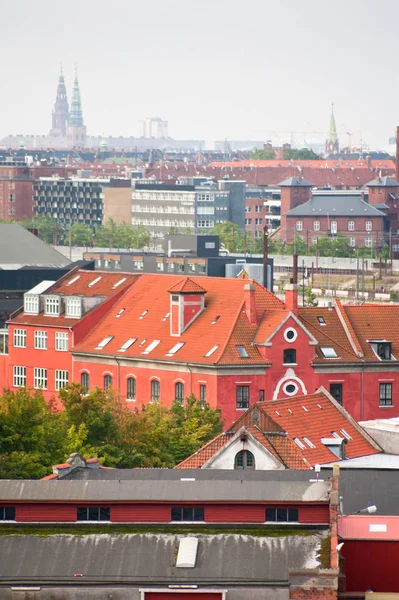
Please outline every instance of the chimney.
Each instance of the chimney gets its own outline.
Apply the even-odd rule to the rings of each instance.
[[[257,325],[257,319],[255,297],[255,286],[252,282],[244,285],[245,301],[245,309],[247,317],[249,321],[250,325]]]
[[[363,190],[360,195],[361,196],[361,200],[364,201],[365,201],[365,195]]]
[[[298,284],[298,256],[295,252],[293,255],[293,272],[292,283],[296,285]]]
[[[396,181],[399,182],[399,127],[398,125],[396,132]]]
[[[294,312],[295,315],[298,311],[298,256],[295,252],[293,255],[293,276],[290,280],[290,283],[286,285],[284,289],[285,293],[285,303],[288,310]]]

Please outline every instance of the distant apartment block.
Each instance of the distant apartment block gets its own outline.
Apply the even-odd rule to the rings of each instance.
[[[168,136],[168,121],[163,120],[158,117],[153,118],[147,118],[143,120],[139,121],[140,137],[147,138],[156,138],[154,139],[167,138]]]

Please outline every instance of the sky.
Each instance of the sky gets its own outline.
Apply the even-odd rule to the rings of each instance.
[[[352,143],[363,143],[375,149],[385,147],[399,122],[399,77],[394,63],[398,42],[399,1],[395,0],[380,2],[373,0],[200,0],[112,0],[50,0],[3,2],[0,24],[1,69],[2,81],[0,96],[0,137],[10,134],[47,134],[50,128],[60,64],[63,65],[69,101],[71,97],[75,63],[79,74],[85,124],[89,135],[139,135],[139,119],[158,116],[169,121],[169,135],[176,139],[276,140],[280,137],[309,138],[325,138],[333,102],[341,145],[348,142],[347,132],[352,133]]]

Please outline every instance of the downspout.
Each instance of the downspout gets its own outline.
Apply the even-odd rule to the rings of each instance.
[[[360,420],[363,421],[364,419],[364,364],[365,364],[363,359],[361,373],[361,397],[360,416]]]
[[[117,394],[118,399],[120,400],[120,363],[118,357],[115,356],[115,360],[117,364],[118,369],[117,372],[117,383],[118,387]]]
[[[74,332],[71,326],[68,329],[71,335],[71,342],[72,340],[71,347],[73,350],[74,346]],[[75,381],[74,380],[74,359],[73,355],[71,355],[72,361],[72,365],[71,382]],[[68,351],[70,351],[69,348],[69,344],[68,347]]]
[[[192,391],[192,371],[190,365],[189,367],[189,363],[186,363],[186,365],[188,369],[190,374],[189,379],[189,384],[190,396],[191,396],[193,392]]]

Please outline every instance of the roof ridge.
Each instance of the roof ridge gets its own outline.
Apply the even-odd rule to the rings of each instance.
[[[335,306],[337,314],[351,345],[355,352],[361,359],[365,356],[363,352],[356,334],[351,323],[347,314],[346,314],[344,306],[339,299],[335,299]]]

